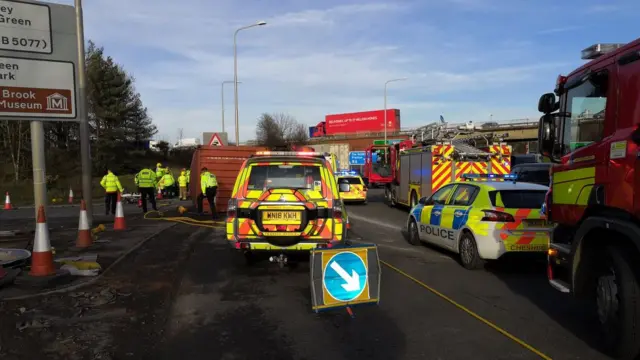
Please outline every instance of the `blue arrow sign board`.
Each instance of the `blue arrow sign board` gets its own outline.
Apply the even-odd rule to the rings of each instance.
[[[368,304],[375,304],[379,303],[380,281],[380,267],[376,245],[351,245],[349,246],[334,246],[333,248],[315,249],[311,252],[311,271],[312,309],[317,312],[341,307]]]
[[[328,260],[324,273],[324,286],[330,296],[339,301],[348,302],[353,300],[360,296],[365,289],[367,282],[367,269],[363,260],[359,256],[352,252],[342,252],[334,255]]]
[[[349,153],[349,164],[352,165],[364,165],[365,163],[365,151],[353,151]]]

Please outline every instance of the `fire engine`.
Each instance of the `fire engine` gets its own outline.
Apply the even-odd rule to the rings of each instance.
[[[548,219],[555,224],[549,249],[547,275],[551,286],[560,291],[588,299],[600,323],[604,345],[612,356],[633,360],[640,352],[640,244],[640,104],[640,38],[628,44],[597,44],[583,50],[582,59],[589,61],[566,76],[558,76],[555,92],[540,96],[538,110],[544,114],[540,119],[538,140],[540,153],[555,162],[550,170],[551,184],[545,203]]]
[[[423,142],[415,147],[403,148],[402,143],[393,145],[389,149],[392,180],[385,187],[385,198],[390,206],[401,205],[414,207],[420,198],[429,196],[441,187],[453,181],[460,181],[463,174],[510,174],[510,160],[512,148],[504,143],[495,143],[489,147],[490,152],[483,151],[462,142],[438,142],[434,144]]]
[[[385,186],[393,181],[392,168],[390,158],[390,150],[396,146],[402,149],[409,148],[415,145],[413,140],[405,140],[397,144],[391,145],[372,145],[365,149],[365,164],[363,170],[363,177],[369,185],[370,187]]]

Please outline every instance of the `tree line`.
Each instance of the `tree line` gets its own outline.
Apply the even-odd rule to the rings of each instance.
[[[86,64],[88,113],[91,141],[92,171],[94,175],[101,175],[107,167],[113,167],[115,171],[128,171],[137,166],[131,152],[145,153],[145,142],[156,134],[157,130],[135,87],[135,78],[101,48],[89,40],[85,60]],[[45,133],[45,151],[48,178],[68,177],[80,174],[80,155],[79,124],[75,122],[48,121],[44,123]],[[0,159],[3,159],[0,169],[0,182],[18,182],[32,177],[30,129],[29,121],[0,121]]]

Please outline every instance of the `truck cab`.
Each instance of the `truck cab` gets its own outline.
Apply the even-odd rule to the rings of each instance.
[[[547,273],[550,285],[559,291],[589,300],[600,323],[604,344],[611,355],[619,358],[632,359],[640,354],[640,211],[640,148],[640,43],[639,39],[627,44],[597,44],[583,50],[582,58],[588,62],[568,75],[558,77],[555,91],[541,96],[537,109],[544,114],[540,120],[538,141],[541,155],[550,158],[554,164],[551,169],[551,184],[545,203],[548,219],[556,225],[551,234]]]

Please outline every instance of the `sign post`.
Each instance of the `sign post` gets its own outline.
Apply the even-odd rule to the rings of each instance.
[[[0,0],[0,14],[5,22],[0,29],[0,120],[31,121],[31,136],[35,211],[37,218],[38,207],[47,205],[46,186],[46,174],[44,148],[44,130],[43,121],[71,121],[86,120],[86,112],[84,106],[80,109],[82,113],[78,115],[76,65],[79,58],[84,62],[84,54],[78,54],[76,14],[72,6],[26,1]],[[86,165],[90,165],[90,155],[86,153],[89,139],[87,135],[86,147],[82,147],[83,163],[83,175],[90,170]],[[89,209],[91,209],[91,185],[89,172],[88,187],[83,186],[83,193]],[[81,133],[81,142],[86,135]]]
[[[310,259],[311,292],[312,300],[312,310],[316,312],[345,307],[349,308],[357,305],[372,304],[378,304],[380,292],[380,266],[377,247],[372,245],[358,245],[342,246],[325,249],[315,249],[311,252]]]

